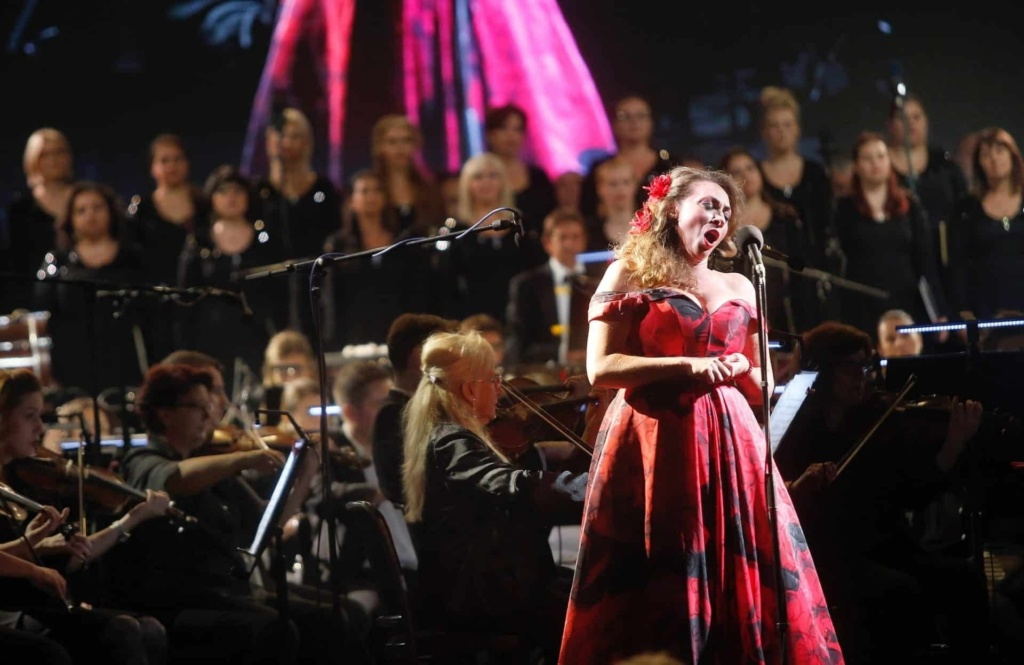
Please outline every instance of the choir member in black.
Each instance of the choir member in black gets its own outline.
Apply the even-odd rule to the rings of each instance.
[[[22,276],[15,280],[8,280],[0,296],[0,312],[28,308],[32,300],[32,280],[48,251],[67,249],[67,238],[60,233],[73,183],[73,159],[69,140],[59,129],[44,127],[33,132],[27,140],[23,156],[25,187],[17,190],[7,208],[7,237],[0,236],[0,258],[4,263],[4,269]]]
[[[431,310],[434,287],[430,262],[432,253],[428,246],[406,248],[399,246],[377,258],[365,257],[333,262],[326,270],[324,303],[326,315],[323,320],[325,338],[335,347],[367,343],[380,344],[385,343],[388,327],[398,315],[414,309]],[[387,247],[410,236],[409,230],[402,231],[395,210],[387,200],[383,184],[375,173],[369,170],[361,170],[351,177],[351,189],[341,230],[328,236],[324,245],[324,253],[349,254]]]
[[[20,523],[13,510],[14,502],[0,501],[0,552],[46,569],[49,573],[37,570],[21,579],[0,578],[0,620],[29,634],[46,635],[59,641],[77,661],[95,660],[120,665],[153,665],[166,663],[168,645],[165,628],[155,618],[108,608],[95,586],[88,586],[83,576],[106,564],[110,551],[127,538],[134,529],[165,514],[170,504],[166,493],[151,492],[116,521],[89,534],[57,532],[72,516],[70,504],[59,509],[48,504],[52,498],[59,507],[62,497],[53,495],[56,480],[21,471],[24,459],[41,455],[39,447],[46,428],[41,418],[43,411],[43,388],[38,378],[28,370],[20,369],[9,373],[0,369],[0,482],[27,498],[43,505],[42,511]],[[75,501],[75,517],[82,506]]]
[[[281,238],[271,225],[250,218],[249,181],[233,167],[225,165],[216,169],[207,180],[206,190],[211,206],[208,234],[191,233],[180,258],[179,286],[185,288],[214,288],[244,293],[244,301],[221,297],[205,297],[179,315],[179,346],[207,353],[223,364],[229,371],[229,392],[233,390],[235,361],[243,363],[254,374],[259,371],[264,350],[271,336],[283,327],[286,316],[286,282],[283,276],[247,281],[237,275],[238,271],[274,263],[281,255]]]
[[[855,141],[851,155],[854,162],[853,195],[837,200],[834,222],[847,263],[845,277],[849,280],[889,292],[888,299],[882,299],[847,288],[840,291],[842,320],[871,335],[875,334],[878,318],[888,309],[904,309],[918,322],[932,321],[920,284],[924,284],[937,319],[946,315],[946,298],[931,247],[924,210],[917,199],[898,184],[883,137],[875,132],[862,132]]]
[[[920,98],[912,93],[902,97],[895,97],[889,109],[888,124],[888,141],[891,162],[901,184],[917,196],[925,210],[931,238],[931,245],[944,287],[948,293],[951,287],[951,278],[949,265],[950,239],[950,228],[953,223],[956,209],[968,195],[967,179],[959,166],[946,149],[930,143],[928,117]]]
[[[761,167],[751,153],[744,147],[735,147],[726,151],[719,163],[719,168],[729,173],[742,187],[747,202],[741,224],[753,225],[763,233],[765,245],[788,256],[806,261],[813,251],[808,244],[803,222],[795,206],[776,200],[766,192]],[[791,272],[787,267],[769,264],[766,268],[768,319],[769,330],[781,330],[796,333],[806,330],[819,322],[815,316],[821,307],[816,300],[816,282]],[[737,256],[740,270],[751,277],[750,268],[742,254]]]
[[[415,596],[417,620],[427,628],[512,634],[544,653],[547,662],[556,662],[568,600],[568,581],[558,573],[547,538],[551,525],[561,519],[580,519],[587,473],[531,471],[514,466],[488,435],[485,425],[495,418],[501,382],[490,345],[477,333],[436,333],[424,342],[421,360],[423,375],[405,414],[405,458],[403,476],[406,498],[406,517],[412,527],[419,559],[418,583]]]
[[[437,263],[442,316],[460,320],[472,314],[486,313],[505,323],[505,303],[511,278],[524,270],[544,263],[547,259],[540,242],[538,230],[527,227],[527,233],[517,241],[511,228],[478,232],[459,240],[443,241],[437,245],[435,256]],[[513,206],[514,202],[504,163],[497,155],[485,152],[473,156],[464,163],[460,173],[459,217],[451,233],[457,234],[484,219],[482,226],[513,217],[509,210],[484,218],[494,210]]]
[[[203,191],[190,180],[190,161],[181,137],[174,134],[160,134],[151,141],[149,148],[150,174],[155,184],[154,189],[144,194],[136,194],[130,200],[127,213],[126,236],[139,246],[145,257],[146,281],[151,284],[173,287],[177,285],[179,259],[190,233],[202,237],[208,217],[207,204]],[[149,343],[154,357],[160,358],[174,350],[176,342],[174,334],[178,309],[169,299],[153,302],[149,311],[151,318],[148,322]]]
[[[386,114],[377,119],[371,130],[371,168],[384,186],[387,198],[397,215],[400,229],[416,235],[429,235],[441,222],[443,208],[437,178],[425,164],[420,153],[423,143],[422,132],[403,114]]]
[[[392,374],[392,386],[375,420],[373,431],[372,456],[377,473],[380,490],[387,499],[400,506],[405,504],[404,490],[402,484],[402,471],[404,456],[404,436],[402,428],[403,411],[420,382],[421,374],[420,357],[423,343],[432,334],[438,332],[454,332],[458,327],[458,322],[427,313],[405,313],[396,318],[390,326],[386,340],[388,359]]]
[[[796,208],[803,222],[807,245],[813,249],[813,255],[805,257],[809,266],[834,273],[842,270],[842,258],[831,223],[833,203],[831,182],[823,165],[800,152],[801,125],[800,106],[790,90],[768,85],[762,90],[760,100],[760,128],[766,154],[760,164],[764,178],[765,192],[774,199],[791,204]]]
[[[982,405],[976,401],[954,399],[947,415],[940,413],[934,424],[901,414],[879,421],[894,397],[871,389],[872,341],[868,334],[841,322],[827,321],[806,332],[798,358],[801,368],[819,372],[814,386],[775,453],[775,461],[787,484],[817,465],[826,469],[816,483],[801,483],[790,490],[826,595],[837,608],[837,629],[847,663],[905,662],[914,652],[940,640],[949,644],[955,662],[981,662],[988,630],[984,581],[969,559],[926,552],[907,522],[906,511],[925,505],[941,491],[954,485],[965,471],[964,450],[981,425]]]
[[[1024,310],[1024,261],[1020,261],[1024,253],[1024,158],[1013,136],[1000,127],[987,127],[979,132],[973,155],[974,193],[961,204],[954,224],[951,261],[954,267],[954,300],[958,310],[970,310],[980,319],[992,318],[1002,309]]]
[[[270,169],[266,176],[255,180],[252,218],[265,224],[265,230],[281,242],[280,251],[273,259],[295,261],[321,256],[324,238],[340,229],[342,200],[335,184],[313,168],[314,139],[312,126],[304,113],[297,108],[285,108],[273,118],[266,130],[266,150]],[[308,271],[294,273],[285,278],[288,284],[288,326],[301,331],[312,339],[314,335],[312,316],[309,300]]]
[[[123,206],[112,189],[103,183],[80,181],[72,189],[60,231],[69,238],[69,249],[50,251],[39,269],[42,280],[35,285],[35,309],[51,312],[48,327],[52,343],[51,355],[54,378],[63,388],[78,388],[87,392],[138,385],[142,375],[140,355],[144,358],[148,349],[140,331],[149,305],[145,301],[115,298],[99,291],[115,291],[143,284],[145,272],[143,257],[137,246],[123,238]],[[69,283],[77,280],[84,283],[77,285]]]
[[[156,185],[150,193],[133,195],[128,206],[127,236],[137,243],[146,256],[147,279],[150,283],[174,287],[177,282],[179,257],[190,234],[202,235],[208,220],[204,192],[190,180],[190,163],[182,138],[173,134],[160,134],[149,144],[150,174]]]
[[[514,196],[515,205],[522,213],[527,224],[538,225],[557,205],[553,183],[547,173],[535,163],[524,158],[523,151],[528,129],[526,112],[513,102],[487,110],[484,120],[484,136],[487,149],[497,155],[505,162],[507,174]]]

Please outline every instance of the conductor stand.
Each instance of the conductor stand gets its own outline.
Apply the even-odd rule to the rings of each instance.
[[[367,259],[380,260],[389,253],[399,248],[453,242],[487,231],[513,229],[515,241],[518,247],[524,234],[521,213],[516,208],[502,207],[491,211],[468,228],[457,233],[446,232],[446,227],[438,236],[406,238],[388,246],[348,254],[336,253],[325,254],[315,259],[279,263],[268,266],[254,268],[237,273],[237,277],[246,281],[292,275],[297,272],[309,270],[309,290],[320,384],[320,422],[321,468],[323,492],[321,510],[327,525],[329,537],[329,568],[332,573],[337,570],[338,552],[335,516],[339,514],[337,503],[331,493],[333,477],[328,451],[329,439],[328,413],[326,407],[329,403],[324,325],[322,319],[324,311],[323,302],[323,271],[329,266],[346,261]],[[341,614],[340,594],[337,582],[332,582],[332,599],[335,616]],[[513,217],[486,224],[486,220],[501,212],[509,212]]]
[[[761,369],[762,417],[765,447],[764,465],[766,502],[772,538],[774,578],[776,594],[776,629],[779,641],[780,663],[788,664],[789,632],[785,582],[782,563],[775,486],[775,478],[771,444],[770,419],[771,400],[766,371],[770,366],[768,351],[767,307],[765,269],[761,249],[763,245],[763,236],[758,228],[748,225],[742,227],[736,234],[736,245],[747,253],[750,261],[755,289],[759,333],[758,337],[759,357]]]

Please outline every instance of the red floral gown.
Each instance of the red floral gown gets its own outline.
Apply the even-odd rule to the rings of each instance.
[[[696,391],[679,384],[659,383],[619,392],[605,414],[592,462],[586,499],[581,542],[559,661],[560,665],[610,664],[637,653],[666,651],[686,662],[702,665],[779,664],[780,658],[773,547],[765,492],[764,433],[743,395],[731,383]],[[688,296],[672,288],[630,293],[598,293],[591,302],[591,320],[632,314],[638,325],[628,341],[631,353],[652,357],[676,356],[709,357],[743,351],[749,334],[756,329],[756,309],[744,300],[731,300],[709,314]],[[776,472],[776,500],[789,635],[788,665],[841,664],[843,657],[804,535],[783,481]]]

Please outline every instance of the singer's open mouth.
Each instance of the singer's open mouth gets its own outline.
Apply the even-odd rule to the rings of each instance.
[[[703,235],[705,239],[709,245],[714,245],[718,240],[720,236],[720,231],[712,229],[708,231]]]

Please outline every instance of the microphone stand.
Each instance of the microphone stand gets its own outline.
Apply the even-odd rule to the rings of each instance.
[[[780,663],[784,665],[788,662],[788,642],[789,632],[785,584],[782,565],[778,518],[770,431],[770,397],[766,372],[765,368],[769,367],[766,288],[765,269],[761,250],[758,242],[751,242],[747,248],[751,263],[756,293],[756,306],[759,324],[759,354],[761,366],[762,415],[765,445],[765,489],[768,515],[771,528],[776,594],[776,625],[780,648]]]
[[[330,491],[333,479],[328,450],[328,416],[326,407],[329,403],[324,327],[321,320],[323,315],[322,291],[323,273],[326,266],[351,260],[378,259],[399,247],[433,245],[441,241],[452,242],[490,230],[514,229],[517,247],[523,234],[521,213],[515,208],[503,207],[491,211],[468,228],[457,233],[450,232],[445,226],[436,236],[406,238],[388,246],[346,254],[334,253],[325,254],[315,259],[278,263],[237,272],[232,276],[246,281],[293,274],[302,270],[309,270],[309,289],[320,385],[321,470],[323,487],[322,506],[323,519],[327,522],[329,544],[328,551],[332,583],[333,608],[335,615],[340,615],[340,597],[337,580],[333,580],[339,554],[336,538],[336,519],[337,509]],[[503,219],[484,225],[485,221],[493,215],[506,211],[513,213],[512,219]]]

